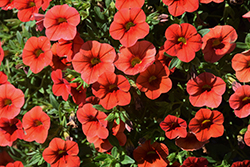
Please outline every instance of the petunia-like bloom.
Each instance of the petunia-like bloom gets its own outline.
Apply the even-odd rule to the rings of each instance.
[[[63,77],[62,71],[59,69],[55,70],[57,71],[52,71],[51,75],[51,79],[52,79],[54,83],[52,87],[52,92],[53,90],[54,95],[58,96],[62,96],[62,97],[66,102],[70,93],[71,95],[71,87],[69,82],[64,78]]]
[[[250,23],[250,11],[248,12],[241,17],[246,18],[247,18]]]
[[[195,134],[191,132],[188,132],[186,136],[187,137],[181,138],[183,137],[179,137],[175,139],[175,144],[183,150],[188,151],[194,151],[200,149],[206,144],[210,141],[209,140],[207,141],[202,142],[198,141]]]
[[[88,103],[81,108],[77,110],[77,117],[79,121],[82,125],[82,129],[84,134],[88,137],[91,138],[97,136],[98,138],[105,139],[108,137],[109,133],[108,128],[107,130],[108,121],[106,120],[107,116],[104,112],[99,111],[92,107],[92,104]]]
[[[240,118],[244,118],[250,115],[250,86],[248,85],[243,85],[236,89],[235,93],[230,96],[229,100],[229,104],[232,109],[234,109],[234,112],[236,116]]]
[[[72,61],[73,58],[76,53],[79,52],[80,49],[84,42],[82,38],[81,38],[79,33],[77,31],[77,33],[74,39],[72,40],[68,40],[60,39],[58,42],[57,51],[57,55],[61,57],[66,56],[67,56],[68,61]]]
[[[222,96],[224,93],[226,89],[226,83],[219,77],[217,77],[211,73],[205,72],[204,72],[195,77],[194,79],[190,79],[187,83],[187,92],[188,92],[190,96],[189,97],[190,102],[193,106],[198,107],[206,106],[212,108],[217,108],[220,104],[222,100]]]
[[[21,121],[18,119],[17,118],[9,119],[1,117],[0,120],[0,146],[7,146],[7,145],[11,147],[13,142],[19,138],[19,139],[23,139],[24,132],[23,131],[23,127]]]
[[[187,134],[187,129],[186,131],[187,125],[186,121],[182,119],[175,116],[169,115],[160,123],[160,126],[165,132],[166,137],[170,139],[173,139],[179,136],[180,137],[185,138]]]
[[[94,95],[100,98],[100,103],[105,109],[109,110],[118,105],[120,106],[124,106],[129,104],[131,100],[131,96],[129,92],[130,86],[129,82],[128,81],[124,76],[120,75],[116,75],[115,73],[109,72],[105,72],[99,77],[97,82],[95,82],[92,86],[92,91]]]
[[[42,31],[44,27],[44,25],[43,23],[45,15],[43,14],[35,13],[33,14],[35,21],[36,19],[36,31],[39,31],[37,30]]]
[[[201,108],[196,114],[194,118],[190,120],[189,124],[189,128],[191,132],[195,133],[198,140],[202,142],[204,142],[208,140],[212,137],[214,137],[214,138],[222,136],[224,132],[224,125],[223,127],[224,118],[222,113],[216,110],[210,111],[212,110]]]
[[[35,106],[37,107],[34,107],[24,115],[22,120],[23,124],[24,131],[26,132],[26,136],[25,134],[24,139],[26,141],[32,142],[30,141],[35,141],[38,143],[44,143],[47,138],[48,134],[48,131],[50,127],[50,117],[44,112],[43,112],[41,107],[39,106]]]
[[[24,64],[30,66],[30,70],[34,73],[36,74],[43,70],[44,67],[49,65],[51,63],[52,59],[52,52],[50,48],[51,46],[50,42],[48,38],[44,36],[36,37],[32,36],[34,37],[29,38],[26,43],[23,50],[23,56],[22,54],[23,62]]]
[[[78,105],[78,107],[82,107],[86,102],[86,90],[83,86],[82,84],[80,87],[80,83],[70,83],[71,91],[71,95],[74,102],[74,103]]]
[[[99,104],[100,100],[98,97],[94,96],[90,96],[86,98],[86,103],[91,103],[92,105]]]
[[[161,62],[165,69],[166,67],[167,69],[165,70],[169,69],[169,66],[171,62],[172,58],[169,57],[164,54],[165,51],[164,46],[161,46],[156,56],[155,55],[155,59],[156,63],[157,61]],[[174,72],[176,67],[175,67],[170,70],[170,74]]]
[[[41,6],[42,0],[13,0],[15,1],[14,3],[14,7],[19,10],[17,15],[19,20],[23,22],[27,22],[31,20],[34,20],[34,16],[33,15],[34,13],[38,13],[39,9]]]
[[[199,6],[199,0],[176,0],[178,1],[174,0],[162,0],[164,4],[166,4],[168,7],[169,13],[172,15],[176,17],[176,16],[180,16],[181,15],[185,12],[193,12],[197,10]]]
[[[142,9],[141,9],[137,7],[132,7],[134,8],[124,8],[118,11],[114,16],[114,20],[111,24],[109,30],[110,34],[113,39],[119,40],[122,45],[126,47],[130,47],[134,45],[137,41],[139,39],[141,39],[145,37],[149,32],[149,26],[146,22],[146,16]]]
[[[45,33],[48,38],[52,41],[56,41],[60,39],[69,40],[73,40],[77,33],[77,31],[76,27],[80,22],[80,17],[79,13],[75,8],[71,7],[70,7],[66,4],[62,5],[57,5],[48,10],[48,11],[45,15],[44,22],[44,26],[46,29]]]
[[[16,0],[1,0],[0,3],[0,8],[2,8],[2,10],[10,10],[14,8],[14,1]]]
[[[136,7],[141,8],[143,5],[145,1],[146,0],[116,0],[115,5],[115,7],[119,10],[123,8],[129,8]]]
[[[236,54],[233,58],[232,61],[232,68],[235,70],[237,79],[241,82],[250,82],[250,55],[248,51],[247,54],[241,53]]]
[[[114,72],[115,69],[113,63],[116,57],[116,53],[114,48],[110,45],[105,43],[100,43],[96,41],[86,41],[81,47],[80,51],[74,57],[72,62],[74,70],[80,73],[83,80],[88,84],[92,84],[92,83],[96,82],[100,75],[101,75],[106,71]]]
[[[157,63],[153,64],[147,68],[144,72],[140,73],[136,81],[136,84],[139,90],[143,92],[145,92],[145,94],[148,98],[153,100],[157,98],[162,94],[160,93],[167,93],[172,87],[172,82],[169,76],[170,73],[168,68],[164,68],[164,66],[159,62],[155,62]]]
[[[206,158],[200,157],[188,157],[183,163],[181,167],[194,167],[192,166],[199,167],[207,167],[208,164],[208,160]]]
[[[48,7],[50,3],[50,1],[53,1],[51,0],[42,0],[42,10],[45,11]]]
[[[120,53],[118,53],[118,59],[115,63],[115,66],[120,70],[124,72],[125,74],[130,75],[135,75],[146,70],[148,66],[150,66],[155,60],[156,49],[152,43],[147,41],[137,41],[136,44],[131,47],[128,48],[123,46],[119,50]]]
[[[146,142],[136,148],[133,152],[133,156],[134,158],[137,162],[138,163],[138,167],[164,167],[168,166],[169,161],[168,163],[167,157],[169,153],[167,146],[162,143],[155,142],[152,144],[151,145],[150,140],[147,140]]]
[[[250,160],[246,160],[242,161],[238,161],[233,163],[231,167],[250,167]]]
[[[223,26],[218,25],[213,28],[211,28],[209,32],[202,38],[203,43],[202,46],[202,53],[203,51],[205,61],[212,63],[216,62],[221,59],[224,55],[232,52],[236,46],[236,44],[234,43],[237,39],[238,36],[236,31],[232,26],[226,25],[221,25]]]
[[[111,130],[112,130],[113,135],[118,139],[119,143],[119,145],[124,146],[127,140],[127,138],[125,134],[124,133],[125,127],[125,123],[122,121],[121,120],[119,124],[118,125],[116,121],[114,121],[113,125]]]
[[[50,167],[64,167],[68,166],[73,167],[79,167],[80,165],[80,159],[77,155],[79,152],[79,148],[77,143],[73,141],[69,140],[65,141],[59,138],[53,138],[50,143],[48,147],[44,150],[42,155],[43,155],[44,160],[52,166]]]
[[[246,132],[244,135],[244,140],[245,144],[249,146],[250,148],[250,126],[249,124]]]
[[[177,24],[173,24],[168,27],[165,32],[165,34],[166,40],[164,44],[164,48],[166,53],[172,56],[177,56],[181,61],[185,62],[189,62],[195,58],[195,53],[200,50],[200,49],[202,45],[202,40],[201,36],[197,33],[197,31],[195,27],[188,23],[183,23],[179,25]]]
[[[21,161],[14,161],[16,162],[11,162],[6,165],[5,167],[24,167],[24,166]]]
[[[6,84],[10,84],[10,82],[8,82],[8,78],[6,74],[4,72],[0,71],[0,85]]]
[[[67,57],[66,56],[62,57],[59,57],[57,54],[57,46],[59,45],[57,41],[56,43],[53,44],[51,50],[53,54],[52,61],[50,64],[51,67],[53,71],[57,70],[58,69],[64,70],[69,66],[71,65],[70,62],[67,61]]]
[[[207,4],[212,2],[219,3],[224,2],[224,0],[200,0],[200,3],[203,3]]]
[[[4,55],[4,50],[2,48],[2,44],[0,40],[0,66],[2,61],[3,61]]]
[[[13,85],[9,84],[3,84],[5,85],[0,85],[0,118],[3,117],[10,119],[11,119],[18,115],[20,111],[20,108],[23,106],[24,102],[24,96],[23,92],[19,89],[16,89]]]

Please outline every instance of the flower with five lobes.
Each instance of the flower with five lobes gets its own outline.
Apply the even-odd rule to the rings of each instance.
[[[190,96],[189,97],[190,102],[193,106],[198,107],[206,106],[212,108],[217,108],[220,104],[222,100],[222,96],[224,93],[226,89],[226,83],[219,77],[217,77],[211,73],[207,72],[205,72],[200,74],[194,78],[189,80],[187,83],[187,91]]]
[[[173,24],[168,27],[165,32],[165,34],[166,40],[164,44],[164,48],[166,53],[172,56],[177,56],[181,61],[185,62],[189,62],[195,58],[195,53],[200,50],[200,49],[202,45],[202,39],[195,28],[195,27],[188,23],[183,23],[179,25],[177,24]]]
[[[45,33],[48,38],[52,41],[56,41],[60,39],[69,40],[73,40],[77,33],[77,29],[76,27],[80,22],[80,15],[78,11],[75,8],[71,7],[70,7],[66,4],[62,5],[57,5],[48,10],[48,11],[45,15],[44,22],[44,26],[46,29]]]
[[[115,5],[115,7],[119,10],[123,8],[127,8],[136,7],[141,8],[143,5],[145,1],[146,0],[116,0]]]
[[[111,24],[109,30],[110,34],[113,39],[119,40],[122,45],[126,47],[130,47],[134,45],[137,41],[139,39],[141,39],[145,37],[149,32],[149,26],[146,22],[146,16],[142,9],[141,9],[137,7],[132,7],[134,8],[124,8],[118,11],[114,16],[114,20]]]

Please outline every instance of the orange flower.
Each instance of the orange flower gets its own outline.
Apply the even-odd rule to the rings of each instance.
[[[200,167],[207,167],[208,163],[208,160],[206,158],[200,157],[196,158],[198,157],[189,157],[182,163],[184,164],[180,167],[193,167],[191,166]]]
[[[236,46],[235,42],[238,36],[234,28],[228,25],[224,25],[222,26],[214,26],[216,27],[210,29],[210,31],[202,38],[203,42],[202,47],[202,53],[203,51],[205,61],[212,63],[216,62],[221,59],[224,55],[232,52]]]
[[[249,124],[246,132],[244,135],[244,141],[246,144],[247,145],[250,147],[250,126]]]
[[[241,53],[236,54],[233,58],[232,61],[232,68],[236,71],[236,75],[237,79],[241,82],[250,82],[250,52],[247,52],[247,54]]]
[[[241,17],[246,18],[247,18],[250,23],[250,11],[246,13]]]
[[[4,55],[4,50],[2,49],[2,45],[0,41],[0,66],[2,61],[3,61]]]
[[[79,167],[80,165],[80,158],[76,155],[79,153],[79,149],[77,143],[73,141],[69,140],[65,141],[59,138],[53,138],[50,143],[48,147],[44,150],[42,155],[43,155],[44,160],[52,166],[50,167],[67,167],[65,166],[72,167]]]
[[[43,112],[41,107],[39,106],[37,106],[33,108],[24,115],[22,120],[23,124],[23,127],[26,133],[25,137],[24,135],[24,140],[30,142],[35,140],[38,143],[44,143],[47,138],[48,134],[48,131],[50,127],[50,117],[44,112]]]
[[[164,54],[165,51],[164,46],[161,46],[156,56],[155,55],[155,59],[156,63],[157,61],[161,62],[165,69],[166,72],[168,68],[169,70],[170,61],[171,63],[172,58],[169,57]],[[170,74],[172,74],[175,70],[176,67],[175,67],[170,70]]]
[[[111,37],[117,40],[119,40],[122,45],[126,47],[130,47],[134,45],[136,43],[138,39],[141,39],[145,37],[149,32],[149,25],[145,22],[146,18],[146,16],[142,9],[135,7],[131,8],[124,8],[118,11],[114,16],[114,20],[111,24],[109,30]]]
[[[11,162],[6,165],[6,167],[24,167],[21,161],[16,161],[14,162],[13,163]]]
[[[137,161],[138,165],[138,167],[164,167],[168,166],[168,162],[169,163],[167,159],[168,154],[169,154],[167,146],[162,143],[154,142],[151,146],[150,141],[151,140],[147,140],[146,142],[136,148],[133,152],[133,156],[136,161]]]
[[[165,32],[165,36],[167,40],[166,40],[164,44],[164,48],[166,53],[172,56],[177,56],[181,61],[185,62],[189,62],[195,58],[195,53],[200,50],[200,49],[202,45],[202,41],[201,37],[197,32],[197,31],[194,26],[188,23],[183,23],[179,25],[177,24],[173,24],[168,27]]]
[[[242,161],[238,161],[233,163],[231,167],[250,167],[250,160],[246,160]]]
[[[207,4],[212,2],[219,3],[224,2],[224,0],[200,0],[200,3],[203,3]]]
[[[210,111],[212,110],[206,109],[200,109],[196,114],[194,118],[190,120],[189,124],[189,128],[191,132],[195,133],[198,140],[202,142],[204,142],[208,140],[212,137],[218,137],[222,136],[224,132],[224,128],[223,124],[224,120],[223,114],[216,110]]]
[[[70,83],[71,91],[71,95],[74,103],[78,105],[79,108],[83,106],[86,102],[86,90],[83,86],[82,84],[80,87],[80,83]]]
[[[0,8],[2,8],[2,10],[10,10],[14,8],[14,1],[16,0],[1,0],[0,3]]]
[[[141,8],[143,5],[145,1],[146,0],[116,0],[115,5],[118,10],[122,9],[123,8],[129,8],[136,7]]]
[[[51,63],[52,59],[52,52],[50,48],[51,46],[50,42],[47,37],[43,36],[37,37],[39,38],[32,36],[34,37],[29,38],[26,43],[23,50],[23,56],[22,56],[24,64],[30,66],[30,70],[34,73],[36,74],[43,70],[44,67],[49,65]]]
[[[77,31],[76,27],[80,22],[80,17],[79,13],[75,8],[71,7],[70,7],[66,4],[62,5],[57,5],[48,10],[48,11],[45,15],[44,22],[44,26],[46,29],[45,33],[48,38],[52,41],[55,41],[60,39],[69,40],[73,40],[77,33]]]

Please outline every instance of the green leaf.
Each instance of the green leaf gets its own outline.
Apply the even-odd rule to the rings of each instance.
[[[114,155],[112,156],[116,158],[118,154],[118,151],[117,147],[114,146],[111,151],[111,154]]]
[[[182,62],[176,57],[174,57],[171,61],[169,66],[169,70],[170,70],[176,66],[179,62]]]
[[[123,165],[135,163],[134,159],[130,158],[129,156],[125,155],[123,161],[122,159],[121,164],[123,164]]]
[[[203,36],[207,34],[210,30],[211,29],[202,29],[197,32]]]
[[[27,77],[31,77],[29,76],[32,74],[32,70],[31,72],[30,67],[27,74]]]
[[[108,158],[107,154],[100,154],[93,159],[96,161],[103,161],[107,158]]]
[[[241,42],[236,42],[236,47],[242,49],[249,49],[250,48],[248,44]]]
[[[95,6],[94,9],[94,10],[98,17],[102,20],[104,20],[104,14],[100,11],[100,7]]]
[[[113,146],[120,147],[118,139],[113,135],[111,133],[108,137],[109,142],[110,142]]]
[[[245,41],[246,44],[250,45],[250,34],[249,32],[246,36]]]
[[[105,120],[109,121],[110,122],[114,120],[115,119],[115,115],[112,113],[110,113]]]
[[[22,36],[18,30],[16,34],[18,42],[21,46],[23,45]]]
[[[49,96],[50,102],[54,108],[58,110],[59,104],[55,98],[51,93]]]
[[[93,105],[93,107],[99,111],[106,112],[106,113],[109,112],[108,110],[104,109],[102,105]]]
[[[108,8],[112,0],[105,0],[105,6]]]

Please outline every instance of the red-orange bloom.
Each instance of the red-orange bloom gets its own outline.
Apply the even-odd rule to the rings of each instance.
[[[44,143],[47,138],[48,134],[48,131],[50,127],[50,117],[44,112],[43,112],[41,107],[39,106],[35,106],[37,107],[34,107],[24,115],[22,120],[23,124],[23,127],[26,133],[25,137],[24,135],[24,140],[30,142],[35,140],[38,143]]]
[[[118,69],[122,71],[126,74],[129,75],[133,75],[137,74],[146,70],[148,66],[150,66],[155,60],[156,49],[155,48],[153,44],[147,41],[138,41],[136,44],[129,48],[125,47],[124,46],[119,49],[120,53],[118,53],[118,59],[115,63],[115,65]]]
[[[195,58],[195,53],[200,50],[200,49],[202,45],[202,39],[195,28],[195,27],[188,23],[183,23],[179,25],[177,24],[173,24],[166,29],[165,34],[166,40],[164,44],[164,48],[166,53],[172,56],[177,56],[181,61],[185,62],[189,62]]]
[[[0,145],[3,146],[7,146],[5,145],[12,146],[12,143],[19,138],[19,139],[23,139],[24,131],[23,133],[23,128],[22,124],[20,120],[16,118],[11,119],[3,118],[4,117],[0,118]]]
[[[224,2],[224,0],[200,0],[200,3],[203,3],[207,4],[212,2],[219,3]]]
[[[119,40],[122,45],[126,47],[130,47],[134,45],[137,41],[139,39],[141,39],[145,37],[149,32],[149,25],[145,22],[146,18],[146,16],[142,9],[135,7],[131,8],[124,8],[120,10],[116,13],[114,17],[114,21],[111,24],[109,30],[111,37],[117,40]]]
[[[116,0],[115,5],[118,10],[122,9],[123,8],[129,8],[136,7],[141,8],[143,5],[145,1],[146,0]]]
[[[64,167],[68,166],[73,167],[79,167],[80,165],[80,158],[76,155],[79,153],[79,149],[77,143],[73,141],[69,140],[65,141],[59,138],[53,138],[50,143],[48,148],[46,148],[43,152],[43,157],[45,161],[51,165],[51,167]]]
[[[40,72],[44,67],[49,65],[51,63],[52,59],[52,52],[50,48],[51,46],[50,42],[48,38],[44,36],[36,37],[32,36],[34,37],[29,38],[26,43],[23,50],[23,56],[22,56],[24,64],[30,66],[30,70],[34,73],[36,74]]]
[[[156,63],[157,61],[161,62],[165,69],[166,67],[167,69],[165,70],[169,69],[169,66],[171,62],[172,58],[169,57],[164,54],[165,51],[164,46],[161,46],[156,56],[155,55],[155,59]],[[175,71],[175,67],[170,70],[170,74],[174,72]]]
[[[169,115],[160,123],[160,126],[165,132],[166,137],[170,139],[173,139],[179,136],[180,137],[185,138],[187,134],[187,129],[186,131],[187,125],[186,121],[182,119],[175,116]]]
[[[229,53],[233,51],[236,46],[235,42],[238,36],[234,28],[228,25],[225,25],[221,26],[216,26],[213,28],[211,28],[209,32],[202,38],[203,42],[202,47],[202,53],[203,51],[205,61],[212,63],[216,62],[221,59],[224,55]]]
[[[46,29],[45,33],[48,38],[52,41],[55,41],[61,39],[61,38],[65,40],[73,40],[76,35],[77,31],[76,27],[80,22],[80,17],[79,13],[75,8],[71,7],[70,7],[66,4],[62,5],[57,5],[51,8],[45,15],[44,22],[44,26]]]
[[[205,72],[192,79],[190,79],[187,83],[187,92],[188,92],[190,96],[189,97],[190,102],[193,106],[198,107],[207,106],[211,108],[217,108],[220,104],[222,100],[222,96],[224,93],[226,89],[226,83],[219,77],[214,76],[212,73]]]
[[[5,150],[1,150],[0,155],[1,159],[0,157],[0,165],[6,166],[4,165],[6,165],[10,162],[14,162],[14,161],[11,157]]]
[[[0,71],[0,85],[6,84],[10,84],[8,81],[8,77],[7,76],[4,72]]]
[[[100,43],[96,41],[86,41],[82,46],[79,52],[75,55],[73,60],[72,63],[75,70],[76,71],[80,73],[82,78],[86,83],[91,84],[95,82],[96,82],[100,75],[101,75],[106,71],[114,72],[115,69],[113,63],[116,57],[116,53],[114,49],[111,45],[104,43]]]
[[[167,93],[172,87],[172,82],[169,77],[169,75],[170,73],[168,68],[164,68],[164,66],[159,62],[155,62],[157,63],[153,64],[147,68],[144,72],[140,73],[136,81],[136,84],[139,90],[146,93],[145,94],[145,95],[152,100],[158,98],[161,94],[162,93]]]
[[[244,118],[250,115],[250,86],[248,85],[244,85],[236,89],[235,93],[230,96],[229,100],[229,104],[232,109],[234,109],[234,112],[236,116],[240,118]]]
[[[197,150],[201,148],[207,143],[210,141],[206,141],[202,142],[198,141],[194,133],[190,132],[188,132],[186,136],[187,137],[181,138],[183,137],[179,137],[175,139],[175,144],[183,150],[188,151],[192,151]]]
[[[21,161],[16,161],[14,162],[13,163],[11,162],[6,165],[6,167],[24,167]]]
[[[116,75],[115,73],[110,72],[106,72],[100,76],[97,82],[95,82],[92,86],[92,91],[94,95],[100,98],[100,103],[105,109],[109,110],[118,105],[120,106],[124,106],[129,104],[131,100],[131,96],[129,92],[130,86],[129,82],[128,81],[124,76],[120,75]]]
[[[107,116],[104,112],[99,111],[92,107],[92,104],[88,103],[81,108],[77,110],[77,117],[79,121],[82,125],[82,129],[84,134],[88,137],[91,138],[97,136],[99,137],[97,138],[105,139],[108,137],[109,133],[108,129],[107,128],[108,122],[109,121],[105,120]]]
[[[199,167],[207,167],[208,163],[208,160],[206,158],[200,157],[189,157],[182,163],[184,164],[180,167],[194,167],[192,166]]]
[[[250,11],[248,12],[241,17],[246,18],[247,18],[250,23]]]
[[[242,161],[238,161],[233,163],[231,167],[250,167],[250,160],[246,160]]]
[[[50,1],[53,1],[51,0],[42,0],[42,10],[45,11],[48,7],[50,3]]]
[[[244,135],[244,141],[246,144],[246,145],[250,146],[250,126],[249,124],[246,132]]]
[[[169,162],[168,163],[167,157],[169,153],[167,146],[162,143],[154,142],[151,146],[150,141],[151,140],[147,140],[146,142],[136,148],[133,152],[133,156],[136,161],[137,161],[138,165],[138,167],[165,167],[167,166]]]
[[[169,13],[174,16],[179,16],[183,14],[183,13],[187,11],[188,12],[193,12],[197,10],[199,6],[199,0],[162,0],[164,4],[166,4],[168,7]]]
[[[19,20],[23,22],[27,22],[31,20],[34,20],[34,16],[33,15],[34,13],[38,13],[38,11],[41,6],[42,0],[15,0],[14,5],[15,8],[19,10],[17,15]]]
[[[63,77],[62,71],[59,69],[55,70],[57,71],[52,71],[51,75],[51,79],[52,79],[54,83],[52,87],[52,92],[53,90],[54,95],[58,96],[62,96],[62,97],[66,102],[70,93],[71,95],[71,87],[69,82],[65,79]]]
[[[250,52],[247,52],[247,54],[241,53],[236,54],[233,58],[232,61],[232,68],[235,70],[237,79],[241,82],[250,82],[250,54],[249,54]]]
[[[67,57],[60,57],[57,55],[57,51],[56,51],[58,46],[58,42],[57,42],[53,44],[51,50],[53,54],[52,61],[50,64],[50,65],[52,69],[53,70],[62,69],[60,70],[65,70],[66,68],[67,67],[71,65],[67,60]]]
[[[83,106],[86,102],[86,90],[83,86],[82,84],[80,87],[80,83],[70,83],[71,91],[71,95],[73,100],[75,104],[77,104],[79,108]]]
[[[23,92],[19,89],[16,89],[13,85],[9,84],[3,84],[5,85],[0,85],[0,118],[3,117],[10,119],[11,119],[18,115],[20,111],[20,108],[23,106],[24,102],[24,96]]]
[[[2,45],[0,41],[0,66],[2,61],[3,61],[4,55],[4,50],[2,49]]]
[[[2,8],[2,10],[10,10],[14,8],[14,1],[16,0],[1,0],[0,3],[0,8]]]
[[[223,135],[224,131],[224,125],[223,127],[224,118],[222,113],[216,110],[211,111],[211,110],[202,108],[198,111],[193,119],[191,119],[189,123],[189,130],[196,134],[197,139],[202,142],[204,142],[208,140],[212,137],[219,137]]]

